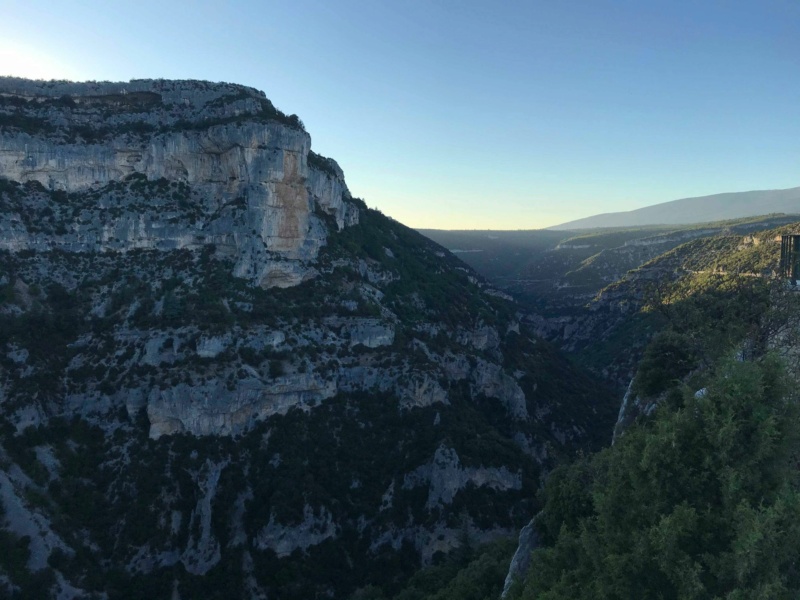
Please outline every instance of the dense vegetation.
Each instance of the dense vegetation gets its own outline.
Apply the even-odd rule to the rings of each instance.
[[[534,552],[526,580],[515,582],[508,599],[705,599],[796,598],[800,592],[800,573],[797,569],[800,499],[797,459],[800,454],[800,415],[794,390],[785,371],[786,359],[797,361],[793,353],[798,297],[770,278],[777,262],[775,237],[792,229],[791,225],[750,237],[728,235],[695,240],[678,246],[641,268],[648,276],[616,283],[604,293],[619,299],[635,299],[637,311],[618,328],[616,335],[622,345],[641,338],[644,349],[613,446],[555,469],[540,496],[542,510],[534,521],[541,545]],[[445,577],[439,586],[416,598],[439,598],[450,585]],[[768,350],[776,346],[785,352],[781,360]]]
[[[779,360],[770,355],[753,362],[722,361],[703,392],[695,395],[689,387],[676,388],[671,402],[662,404],[651,420],[631,426],[614,446],[554,470],[541,494],[544,508],[535,521],[541,544],[533,553],[527,578],[512,585],[507,600],[655,600],[724,599],[735,600],[795,598],[800,594],[800,572],[795,568],[800,557],[800,481],[796,464],[800,447],[800,412]],[[497,599],[504,579],[490,565],[508,563],[508,550],[498,546],[481,549],[477,558],[460,566],[453,559],[441,566],[424,570],[413,577],[396,600]],[[384,599],[375,588],[354,598]]]
[[[461,591],[479,581],[492,596],[501,584],[513,543],[476,550],[477,543],[512,534],[535,513],[535,494],[543,471],[577,450],[595,448],[607,440],[615,411],[613,396],[551,346],[532,337],[510,304],[490,294],[472,271],[433,242],[358,202],[362,222],[331,235],[317,262],[321,275],[293,288],[264,290],[232,275],[233,263],[210,243],[197,250],[105,252],[0,252],[0,374],[4,394],[0,425],[1,470],[15,473],[14,486],[29,509],[44,516],[64,545],[50,552],[34,582],[25,566],[36,556],[36,541],[7,532],[0,540],[0,579],[16,587],[19,597],[42,597],[60,576],[90,595],[117,599],[168,597],[176,586],[183,597],[247,597],[255,588],[284,599],[376,593],[413,599],[405,583],[419,568],[425,543],[436,576],[416,576],[409,585],[423,594],[433,578]],[[146,407],[128,402],[137,395],[218,384],[213,393],[235,392],[244,380],[270,382],[309,373],[328,383],[342,381],[363,366],[373,369],[390,384],[345,391],[316,404],[276,414],[231,438],[178,433],[150,440]],[[31,212],[29,227],[50,236],[94,198],[0,181],[4,210]],[[110,213],[123,205],[160,207],[191,223],[194,190],[179,184],[133,177],[98,190]],[[440,447],[456,453],[460,472],[506,468],[518,484],[506,489],[469,482],[445,502],[428,501],[431,484],[412,475],[430,464]],[[460,356],[465,370],[493,367],[501,380],[524,391],[529,419],[514,419],[492,389],[482,392],[470,379],[449,380],[441,357]],[[375,348],[350,343],[346,322],[363,319],[394,323],[394,341]],[[447,392],[447,401],[418,406],[403,401],[402,387],[423,376]],[[309,537],[309,544],[278,553],[264,534]],[[232,341],[213,358],[197,354],[203,339],[217,336]],[[494,342],[479,348],[464,337],[483,327],[496,332]],[[221,552],[213,567],[194,566],[201,546]],[[109,408],[77,416],[76,409],[96,401]],[[281,332],[282,343],[257,343],[271,332]],[[447,558],[463,527],[463,550]],[[29,427],[17,418],[28,410],[38,416]],[[219,477],[215,492],[210,497],[205,482]]]
[[[466,531],[461,546],[439,564],[420,570],[408,580],[401,591],[387,595],[381,587],[371,585],[358,589],[349,600],[497,600],[501,594],[511,555],[514,550],[514,540],[506,539],[475,548]]]
[[[779,246],[775,238],[798,228],[793,215],[768,215],[737,220],[686,226],[603,229],[588,231],[447,232],[427,231],[428,235],[449,247],[461,250],[459,256],[501,289],[511,294],[532,312],[530,319],[538,333],[570,353],[579,364],[605,378],[623,394],[651,337],[667,325],[670,317],[665,310],[653,310],[654,297],[662,307],[696,297],[699,288],[719,287],[723,297],[731,275],[737,279],[736,286],[747,279],[758,280],[770,277],[778,268]]]
[[[542,230],[520,231],[457,231],[421,230],[425,235],[457,253],[459,257],[500,288],[512,294],[520,303],[542,315],[561,317],[578,312],[602,289],[625,276],[627,272],[691,240],[725,235],[740,241],[742,237],[790,223],[796,220],[796,216],[769,215],[767,216],[685,226],[662,226],[598,229],[587,231],[560,231]]]
[[[796,567],[800,554],[800,481],[797,463],[800,452],[800,407],[784,360],[766,349],[777,344],[785,350],[793,345],[793,323],[799,303],[795,293],[757,278],[700,274],[660,287],[664,294],[650,298],[650,310],[661,311],[665,325],[648,346],[631,390],[643,410],[620,431],[613,446],[553,470],[539,498],[542,509],[534,521],[540,544],[533,554],[526,579],[516,582],[508,596],[509,600],[652,599],[707,599],[796,598],[800,592],[800,572]],[[431,570],[422,573],[437,583],[410,597],[424,599],[451,597],[451,578]],[[479,581],[500,586],[499,579],[486,575]]]
[[[720,366],[703,394],[684,388],[675,404],[663,403],[652,421],[631,427],[613,447],[553,472],[544,491],[545,508],[536,522],[546,546],[534,552],[528,579],[512,597],[543,600],[614,599],[796,598],[800,591],[800,572],[795,568],[800,552],[796,542],[800,533],[800,499],[796,461],[799,449],[797,400],[791,396],[775,358],[767,357],[756,362],[726,362]]]

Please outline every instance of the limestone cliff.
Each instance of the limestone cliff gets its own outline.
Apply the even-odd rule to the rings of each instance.
[[[58,249],[76,252],[119,251],[142,248],[172,249],[195,248],[211,243],[235,258],[234,273],[266,287],[295,285],[315,274],[312,264],[327,236],[322,215],[331,215],[339,229],[358,222],[358,208],[352,203],[340,169],[333,161],[310,154],[311,139],[296,116],[287,117],[275,109],[261,92],[241,86],[190,81],[141,80],[124,83],[79,84],[34,82],[0,77],[0,177],[24,184],[38,183],[48,190],[67,193],[63,198],[92,194],[79,212],[56,212],[57,232],[41,235],[25,226],[25,218],[16,211],[4,211],[0,223],[0,247],[16,251]]]
[[[563,455],[605,440],[613,422],[612,396],[526,328],[517,309],[443,248],[350,196],[337,163],[313,153],[300,119],[278,112],[260,92],[235,85],[163,81],[87,84],[31,82],[0,78],[0,556],[17,556],[21,569],[8,573],[0,560],[0,592],[22,589],[31,597],[126,597],[124,590],[147,590],[150,597],[344,597],[373,580],[395,581],[458,546],[465,525],[478,542],[509,534],[530,520],[532,499],[541,476]]]

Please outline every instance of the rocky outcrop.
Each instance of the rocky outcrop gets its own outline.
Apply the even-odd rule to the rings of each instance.
[[[402,408],[407,409],[423,407],[438,403],[444,404],[449,403],[447,392],[436,379],[426,374],[418,374],[409,378],[409,380],[398,384],[395,388]]]
[[[395,329],[393,324],[377,318],[339,317],[331,317],[324,320],[325,327],[338,331],[338,336],[348,340],[351,347],[360,345],[369,348],[376,348],[390,345],[394,342]]]
[[[339,166],[326,158],[323,171],[308,164],[311,140],[300,124],[265,110],[263,93],[240,86],[158,81],[96,85],[60,84],[52,88],[10,78],[0,78],[0,117],[13,124],[0,132],[0,177],[24,184],[35,182],[52,192],[93,193],[94,203],[60,220],[56,235],[38,235],[18,214],[5,212],[0,220],[0,247],[13,251],[57,249],[77,252],[122,251],[139,248],[199,248],[212,243],[236,258],[234,273],[267,287],[290,287],[316,275],[312,264],[327,237],[327,228],[317,213],[331,215],[339,229],[358,223],[358,208],[352,203]],[[150,194],[168,200],[180,194],[175,210],[144,210],[136,200],[151,201]],[[53,104],[54,90],[68,94],[69,103]],[[140,185],[129,185],[125,195],[117,184],[132,180]],[[165,182],[174,186],[152,187],[144,182]],[[132,94],[152,94],[138,102]],[[85,123],[79,134],[73,133],[78,123]]]
[[[614,427],[612,435],[612,445],[636,419],[638,417],[643,414],[649,414],[657,407],[657,402],[644,403],[642,399],[633,391],[633,384],[634,380],[632,379],[628,386],[620,404],[617,420]]]
[[[530,565],[531,559],[531,553],[538,547],[540,542],[538,534],[535,528],[535,518],[520,531],[519,537],[518,546],[513,557],[505,580],[501,598],[505,598],[515,583],[524,581]]]
[[[458,336],[458,341],[463,344],[471,346],[478,350],[492,350],[497,348],[500,342],[500,338],[496,329],[490,326],[481,324],[470,330],[460,330]]]
[[[504,372],[499,365],[478,359],[478,365],[471,377],[471,384],[476,394],[482,394],[490,398],[496,398],[503,404],[510,415],[517,419],[528,419],[527,401],[524,393],[515,380]]]
[[[147,415],[151,425],[150,434],[154,439],[166,434],[190,432],[196,435],[228,435],[246,430],[256,422],[275,414],[284,414],[292,407],[310,407],[334,395],[337,389],[334,383],[308,373],[282,377],[268,384],[253,378],[240,380],[231,391],[222,380],[206,385],[179,384],[171,388],[151,390],[146,400]]]
[[[469,536],[469,541],[477,546],[491,542],[501,538],[507,538],[515,534],[511,529],[499,528],[492,530],[483,530],[466,521],[458,526],[454,527],[439,522],[431,528],[420,526],[402,529],[391,528],[381,533],[370,546],[370,552],[378,552],[388,546],[395,550],[400,550],[404,543],[408,543],[414,547],[419,554],[423,565],[430,565],[436,555],[445,554],[463,545],[465,533]]]
[[[368,348],[374,348],[393,344],[395,332],[391,325],[382,324],[378,319],[372,320],[365,320],[355,325],[350,328],[350,342],[351,346],[363,345]]]
[[[285,525],[276,521],[275,516],[271,515],[269,523],[259,531],[254,541],[254,546],[262,550],[271,549],[279,558],[288,556],[297,549],[305,550],[322,542],[327,539],[335,537],[336,533],[336,526],[333,521],[331,513],[323,507],[316,512],[311,506],[306,504],[303,511],[303,519],[300,523],[292,525]]]
[[[212,505],[219,481],[220,475],[227,463],[213,463],[207,460],[202,474],[199,478],[199,484],[202,495],[198,500],[196,508],[191,514],[189,529],[192,533],[181,559],[187,571],[197,575],[203,575],[219,562],[221,556],[219,542],[215,539],[211,529]]]
[[[505,467],[463,467],[455,450],[442,445],[436,451],[430,463],[421,466],[404,476],[403,488],[408,489],[427,484],[429,490],[426,506],[429,510],[452,503],[457,493],[469,484],[478,487],[486,487],[497,490],[521,489],[522,483],[520,474],[511,472]]]

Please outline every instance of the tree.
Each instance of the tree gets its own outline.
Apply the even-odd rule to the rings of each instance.
[[[800,558],[800,496],[795,462],[798,451],[798,412],[777,360],[769,356],[757,363],[727,363],[720,367],[705,396],[696,398],[687,389],[682,408],[661,407],[651,424],[634,426],[611,448],[566,468],[549,479],[545,489],[545,509],[537,524],[549,546],[536,550],[521,597],[538,599],[661,598],[795,598],[800,594],[800,575],[795,566]]]

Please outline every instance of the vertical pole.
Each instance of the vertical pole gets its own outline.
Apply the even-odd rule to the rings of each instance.
[[[779,273],[782,278],[784,275],[785,251],[785,236],[781,236],[781,251],[779,267]]]
[[[788,242],[789,238],[787,235],[783,235],[781,239],[780,275],[783,278],[788,279],[790,276],[788,266]]]

